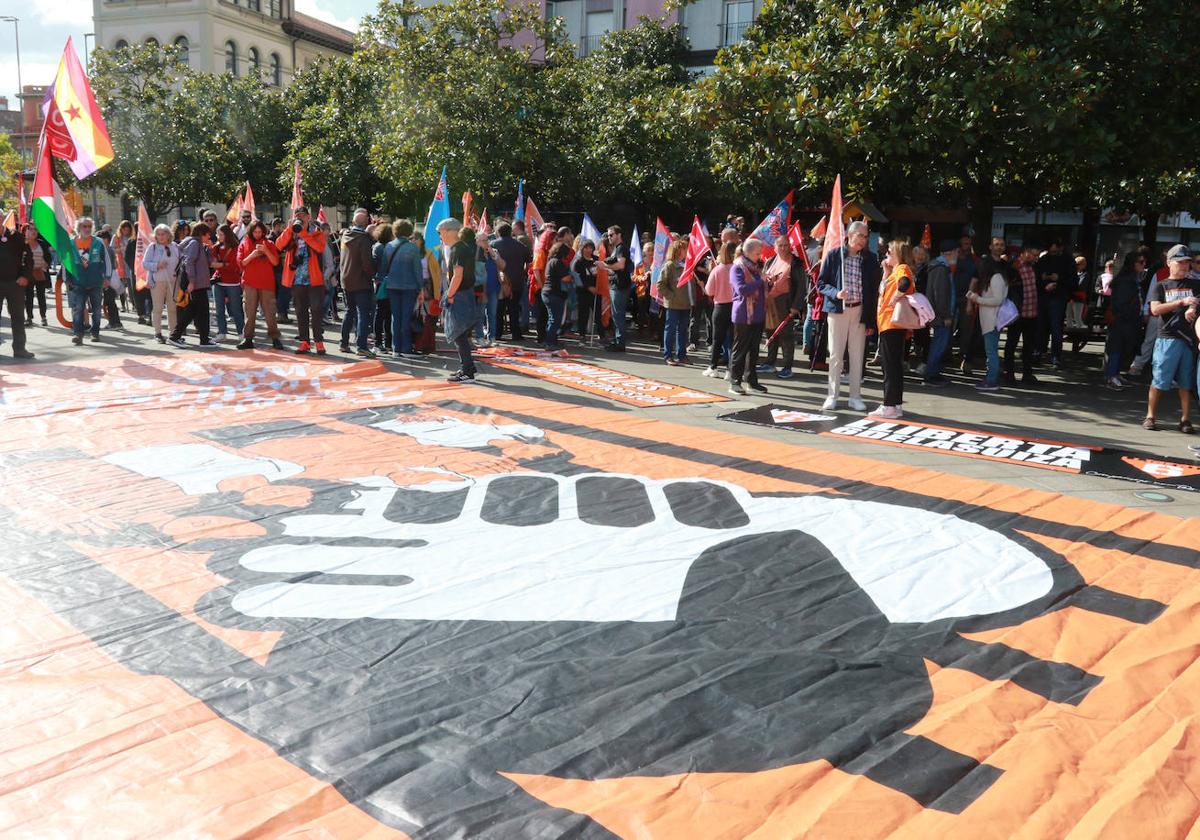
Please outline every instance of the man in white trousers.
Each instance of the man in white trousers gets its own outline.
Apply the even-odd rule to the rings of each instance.
[[[822,407],[825,411],[838,409],[840,386],[844,355],[849,357],[849,408],[856,411],[866,411],[866,406],[861,397],[861,384],[866,340],[876,329],[877,302],[882,271],[878,258],[866,248],[869,237],[868,224],[858,221],[848,226],[843,246],[826,254],[819,274],[818,288],[823,298],[823,306],[826,317],[829,348],[828,363],[828,395]]]

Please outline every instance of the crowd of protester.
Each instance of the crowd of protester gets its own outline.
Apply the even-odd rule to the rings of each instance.
[[[285,350],[280,324],[295,324],[295,353],[326,355],[325,330],[340,327],[339,351],[365,358],[414,356],[433,352],[437,323],[460,356],[452,381],[474,381],[473,350],[500,342],[532,342],[549,353],[566,354],[564,341],[602,342],[608,351],[622,353],[631,334],[658,347],[666,364],[681,367],[703,354],[703,376],[726,379],[731,394],[767,393],[762,377],[792,378],[799,354],[827,380],[826,411],[839,408],[844,386],[849,409],[866,412],[861,386],[869,364],[879,365],[884,394],[872,417],[901,418],[906,375],[932,389],[948,386],[947,368],[969,376],[982,360],[981,392],[1018,385],[1016,362],[1020,354],[1020,386],[1036,387],[1039,367],[1060,368],[1066,342],[1099,324],[1105,337],[1104,384],[1120,391],[1148,369],[1151,373],[1145,429],[1158,429],[1163,392],[1175,390],[1180,402],[1179,430],[1191,434],[1190,393],[1195,387],[1200,258],[1180,244],[1160,254],[1145,246],[1107,263],[1094,278],[1083,256],[1072,257],[1058,241],[1012,248],[998,236],[978,255],[969,236],[940,242],[935,250],[898,238],[871,249],[868,225],[856,221],[828,254],[821,239],[807,239],[800,255],[786,236],[770,243],[746,236],[744,218],[729,216],[704,259],[685,268],[689,239],[674,236],[656,275],[651,239],[627,243],[621,228],[613,225],[594,242],[552,222],[530,232],[522,220],[503,221],[485,236],[452,218],[437,226],[441,247],[430,251],[411,220],[384,221],[359,208],[346,229],[336,233],[298,206],[290,220],[259,221],[246,212],[223,224],[211,210],[195,221],[155,226],[139,272],[135,227],[128,221],[95,232],[91,218],[76,220],[77,272],[63,274],[74,344],[101,341],[103,327],[116,331],[131,314],[153,329],[155,341],[179,347],[219,348],[234,335],[239,350],[255,349],[261,316],[271,349]],[[58,257],[29,225],[0,239],[0,303],[9,307],[14,357],[28,359],[24,328],[47,322],[47,294]]]

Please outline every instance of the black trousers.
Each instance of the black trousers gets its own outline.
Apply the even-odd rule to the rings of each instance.
[[[710,367],[717,368],[725,354],[725,343],[731,328],[732,303],[716,303],[713,308],[713,338],[710,349]]]
[[[18,285],[16,280],[0,282],[0,304],[7,308],[11,327],[13,348],[16,353],[23,352],[26,348],[26,337],[24,313],[25,307],[25,289]]]
[[[177,323],[175,331],[171,335],[171,339],[178,339],[182,337],[189,324],[194,324],[201,344],[209,341],[210,333],[210,313],[209,290],[205,289],[201,290],[189,289],[189,302],[187,306],[177,308]]]
[[[120,326],[121,322],[119,309],[117,305],[117,293],[111,288],[106,286],[103,290],[103,306],[107,322],[110,327]]]
[[[497,331],[498,338],[506,331],[511,335],[512,340],[517,341],[522,340],[523,336],[520,320],[521,310],[521,297],[525,292],[523,285],[521,289],[513,288],[510,298],[501,298],[498,302],[498,317],[499,323]]]
[[[534,306],[536,314],[536,328],[537,342],[540,344],[545,343],[547,336],[547,329],[549,317],[549,313],[541,294],[538,294],[535,301]],[[562,325],[559,324],[560,330]]]
[[[884,394],[882,402],[883,406],[898,407],[903,403],[903,393],[904,377],[903,366],[906,332],[902,329],[890,329],[879,334],[878,345],[883,377],[883,388]]]
[[[312,340],[316,342],[323,342],[323,328],[324,286],[292,286],[291,292],[296,314],[298,337],[302,343],[310,340],[310,325],[312,333]]]
[[[47,311],[46,292],[49,285],[34,282],[30,282],[24,289],[26,320],[32,321],[34,308],[35,296],[39,306],[40,315],[43,320],[46,318]]]
[[[1022,345],[1022,352],[1021,357],[1023,375],[1028,376],[1033,373],[1033,363],[1034,345],[1038,332],[1038,318],[1018,318],[1007,329],[1007,337],[1004,352],[1004,373],[1009,376],[1014,375],[1016,347],[1019,340]]]
[[[757,369],[764,324],[760,322],[755,324],[734,324],[733,357],[731,367],[731,382],[740,383],[744,380],[751,384],[758,384]]]

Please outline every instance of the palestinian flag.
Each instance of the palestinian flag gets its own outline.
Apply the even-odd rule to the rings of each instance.
[[[32,196],[30,214],[35,227],[58,255],[65,269],[73,275],[78,275],[80,271],[78,252],[74,245],[72,230],[72,215],[54,178],[49,144],[44,142],[40,145],[38,163]]]

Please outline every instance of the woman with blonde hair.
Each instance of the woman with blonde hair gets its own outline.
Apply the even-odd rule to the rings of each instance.
[[[169,330],[173,333],[176,327],[177,317],[176,295],[178,288],[176,269],[180,259],[180,251],[178,245],[174,243],[171,228],[164,224],[158,224],[154,230],[154,240],[147,248],[143,256],[143,266],[147,274],[147,285],[151,298],[150,319],[155,331],[155,339],[161,344],[167,343],[161,328],[162,308],[166,305]]]
[[[899,419],[902,415],[904,369],[903,365],[905,346],[909,333],[908,329],[896,325],[893,321],[895,307],[902,296],[911,295],[915,290],[915,280],[912,269],[912,247],[903,240],[894,240],[889,244],[887,263],[892,267],[881,287],[877,307],[877,319],[879,338],[879,353],[882,369],[884,394],[882,403],[870,416],[888,419]]]

